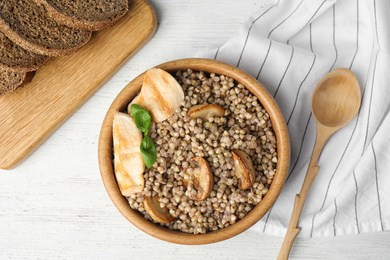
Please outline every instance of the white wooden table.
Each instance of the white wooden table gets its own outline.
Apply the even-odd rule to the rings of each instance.
[[[19,166],[12,170],[0,170],[0,259],[275,259],[284,238],[256,233],[250,230],[229,240],[214,244],[199,246],[185,246],[172,244],[158,240],[138,230],[121,215],[110,200],[101,181],[97,159],[97,149],[100,126],[110,103],[127,83],[139,74],[152,66],[174,59],[192,57],[197,50],[209,46],[219,46],[231,37],[246,17],[252,12],[265,6],[271,0],[240,0],[187,1],[177,0],[149,0],[156,12],[159,22],[158,30],[153,39],[142,49],[106,84],[35,152]],[[340,237],[307,239],[297,238],[291,253],[291,259],[390,259],[390,232],[384,232]]]

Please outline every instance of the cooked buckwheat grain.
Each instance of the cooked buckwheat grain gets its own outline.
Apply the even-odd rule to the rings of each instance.
[[[145,186],[143,192],[135,194],[128,198],[130,206],[143,214],[145,218],[153,221],[146,212],[142,203],[144,196],[159,196],[160,207],[167,207],[171,215],[178,218],[174,222],[164,225],[171,229],[193,234],[204,233],[226,227],[235,223],[247,215],[250,210],[261,201],[267,192],[276,171],[277,157],[276,139],[269,116],[256,97],[249,92],[243,85],[226,76],[189,70],[176,72],[176,78],[183,88],[185,95],[185,102],[171,117],[160,123],[152,123],[150,133],[157,150],[157,160],[153,167],[144,172]],[[197,202],[189,199],[189,195],[198,193],[190,184],[187,189],[183,185],[183,179],[191,179],[193,169],[190,163],[190,159],[195,156],[200,156],[206,159],[214,176],[214,186],[209,196],[203,201]],[[239,189],[237,185],[237,179],[234,174],[234,165],[232,156],[230,151],[235,149],[242,150],[250,156],[256,171],[255,181],[251,187],[244,191]],[[191,119],[186,115],[191,106],[206,103],[219,105],[225,109],[225,115],[221,117],[211,117],[204,123],[201,118]]]

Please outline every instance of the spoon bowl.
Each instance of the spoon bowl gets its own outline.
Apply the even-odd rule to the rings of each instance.
[[[359,84],[354,74],[348,69],[341,68],[332,71],[321,79],[315,88],[312,97],[312,102],[311,104],[313,115],[317,123],[330,127],[342,127],[349,123],[355,116],[360,106],[361,94]]]

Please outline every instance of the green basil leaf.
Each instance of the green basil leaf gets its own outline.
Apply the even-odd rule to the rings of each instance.
[[[149,136],[145,135],[141,143],[140,148],[141,154],[145,164],[148,167],[146,168],[151,168],[155,162],[157,158],[157,153],[156,148],[152,140]]]
[[[146,135],[147,135],[150,128],[151,122],[151,117],[148,112],[139,105],[137,104],[132,104],[130,109],[135,123],[138,129],[144,133]]]

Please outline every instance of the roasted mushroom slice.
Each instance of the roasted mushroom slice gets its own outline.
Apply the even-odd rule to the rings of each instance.
[[[214,185],[214,177],[208,164],[206,160],[201,157],[197,156],[198,157],[193,157],[190,161],[192,168],[193,166],[193,171],[191,174],[193,178],[192,179],[193,188],[196,190],[196,195],[192,193],[189,196],[191,200],[197,201],[201,201],[205,200],[212,190]],[[183,183],[185,187],[189,187],[189,181],[184,179]]]
[[[224,110],[221,106],[213,104],[203,104],[199,105],[196,105],[191,107],[189,110],[187,115],[191,118],[200,118],[204,121],[207,121],[209,117],[216,116],[220,117],[224,116]]]
[[[238,186],[241,190],[245,190],[249,188],[253,183],[255,179],[255,171],[252,162],[250,158],[245,152],[238,150],[234,150],[230,153],[232,153],[235,169],[235,176],[237,177],[238,181]]]
[[[159,202],[158,198],[160,198],[156,195],[152,197],[145,197],[143,203],[144,201],[144,207],[146,211],[154,221],[161,223],[168,223],[172,222],[176,220],[176,218],[170,214],[167,208],[161,208]]]
[[[120,190],[123,196],[129,196],[135,193],[143,191],[144,185],[144,181],[143,174],[145,167],[140,150],[140,146],[143,137],[141,132],[136,126],[132,117],[127,114],[119,112],[116,112],[114,116],[113,125],[114,162],[115,174]]]

